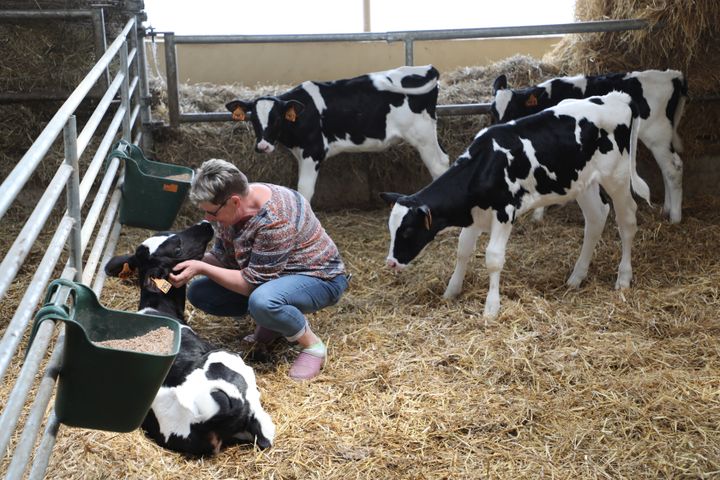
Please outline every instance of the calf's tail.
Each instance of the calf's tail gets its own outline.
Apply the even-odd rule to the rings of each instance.
[[[639,131],[642,120],[637,114],[638,110],[632,102],[631,107],[633,114],[631,118],[630,152],[629,150],[630,160],[630,166],[631,186],[634,192],[646,201],[651,207],[652,205],[650,198],[650,191],[646,182],[638,175],[636,165],[636,158],[638,138]]]
[[[673,117],[673,121],[672,128],[673,128],[671,144],[675,152],[681,153],[683,150],[683,144],[678,132],[679,124],[684,112],[684,108],[688,97],[688,87],[687,80],[683,74],[679,80],[673,82],[674,87],[674,91],[673,95],[679,97],[678,100]]]

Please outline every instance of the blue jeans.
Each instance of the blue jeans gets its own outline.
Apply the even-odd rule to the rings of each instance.
[[[257,287],[248,297],[225,288],[206,277],[198,277],[189,284],[186,297],[196,307],[211,315],[236,317],[249,313],[258,325],[279,333],[291,341],[297,340],[305,331],[308,322],[303,314],[314,312],[337,303],[348,285],[346,275],[340,275],[330,280],[304,275],[287,275],[267,282]]]

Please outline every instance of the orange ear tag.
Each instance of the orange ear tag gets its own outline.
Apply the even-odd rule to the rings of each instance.
[[[537,97],[533,94],[531,94],[528,98],[524,106],[533,107],[538,105]]]
[[[168,292],[172,287],[172,286],[167,280],[158,278],[151,278],[151,279],[155,284],[159,290],[160,290],[165,294],[169,293]]]
[[[286,111],[285,115],[285,119],[291,122],[295,122],[297,117],[297,113],[294,108],[290,108]]]
[[[245,121],[246,118],[244,110],[240,107],[238,107],[233,111],[232,115],[232,119],[236,121]]]
[[[134,270],[130,268],[129,263],[125,262],[121,271],[119,272],[118,277],[124,280],[128,279],[135,274]]]

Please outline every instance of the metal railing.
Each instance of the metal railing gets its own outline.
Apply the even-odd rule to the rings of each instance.
[[[0,341],[0,382],[14,361],[20,368],[8,398],[2,398],[3,409],[0,418],[0,461],[6,455],[12,455],[5,478],[22,478],[32,458],[31,479],[44,477],[60,425],[53,413],[46,415],[59,370],[64,344],[64,329],[53,322],[43,322],[27,352],[17,351],[24,334],[28,329],[33,314],[67,245],[68,259],[60,277],[91,285],[98,297],[105,281],[104,271],[98,268],[112,255],[120,233],[120,226],[116,216],[121,197],[119,171],[122,167],[116,157],[105,165],[107,154],[119,137],[139,144],[148,133],[146,124],[137,122],[139,118],[149,119],[148,89],[142,33],[138,31],[137,18],[132,18],[61,107],[0,186],[0,220],[4,217],[62,131],[65,157],[0,265],[0,300],[5,301],[8,289],[23,265],[32,246],[46,226],[49,216],[65,189],[67,209],[59,223]],[[75,111],[98,81],[110,72],[111,65],[117,70],[107,83],[104,94],[78,134]],[[81,178],[79,161],[93,139],[100,140]],[[23,424],[19,424],[23,407],[29,403],[28,394],[35,383],[37,388]],[[83,220],[80,214],[92,191],[94,195]],[[56,303],[63,303],[68,291],[57,290]],[[83,258],[94,232],[92,249],[83,263]],[[34,448],[43,423],[45,427],[39,446]],[[103,119],[110,121],[105,131],[98,130]],[[21,432],[16,444],[10,445],[14,432]],[[38,375],[41,365],[48,356],[45,371]],[[47,349],[56,335],[51,353]],[[116,105],[114,113],[109,109]]]
[[[163,33],[165,45],[165,56],[168,102],[168,114],[171,127],[177,127],[180,123],[199,122],[214,122],[231,121],[231,114],[227,112],[198,112],[186,113],[180,112],[180,103],[178,87],[178,73],[176,44],[210,44],[267,43],[325,42],[366,41],[405,42],[405,65],[414,65],[414,41],[530,36],[637,30],[647,28],[648,24],[645,20],[637,19],[629,20],[614,20],[531,26],[503,27],[447,30],[429,30],[368,33],[331,34],[275,35],[227,35],[177,36],[171,32]],[[441,105],[437,106],[437,116],[446,116],[489,113],[490,105],[486,103],[473,104]]]

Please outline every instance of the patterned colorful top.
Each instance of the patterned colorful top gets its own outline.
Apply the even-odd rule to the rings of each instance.
[[[225,227],[215,223],[216,240],[211,252],[226,268],[242,269],[245,280],[254,285],[259,285],[284,275],[299,274],[314,276],[326,279],[331,279],[345,272],[345,267],[336,246],[319,222],[306,199],[296,191],[278,185],[264,184],[272,191],[271,197],[263,206],[258,213],[242,224]]]

